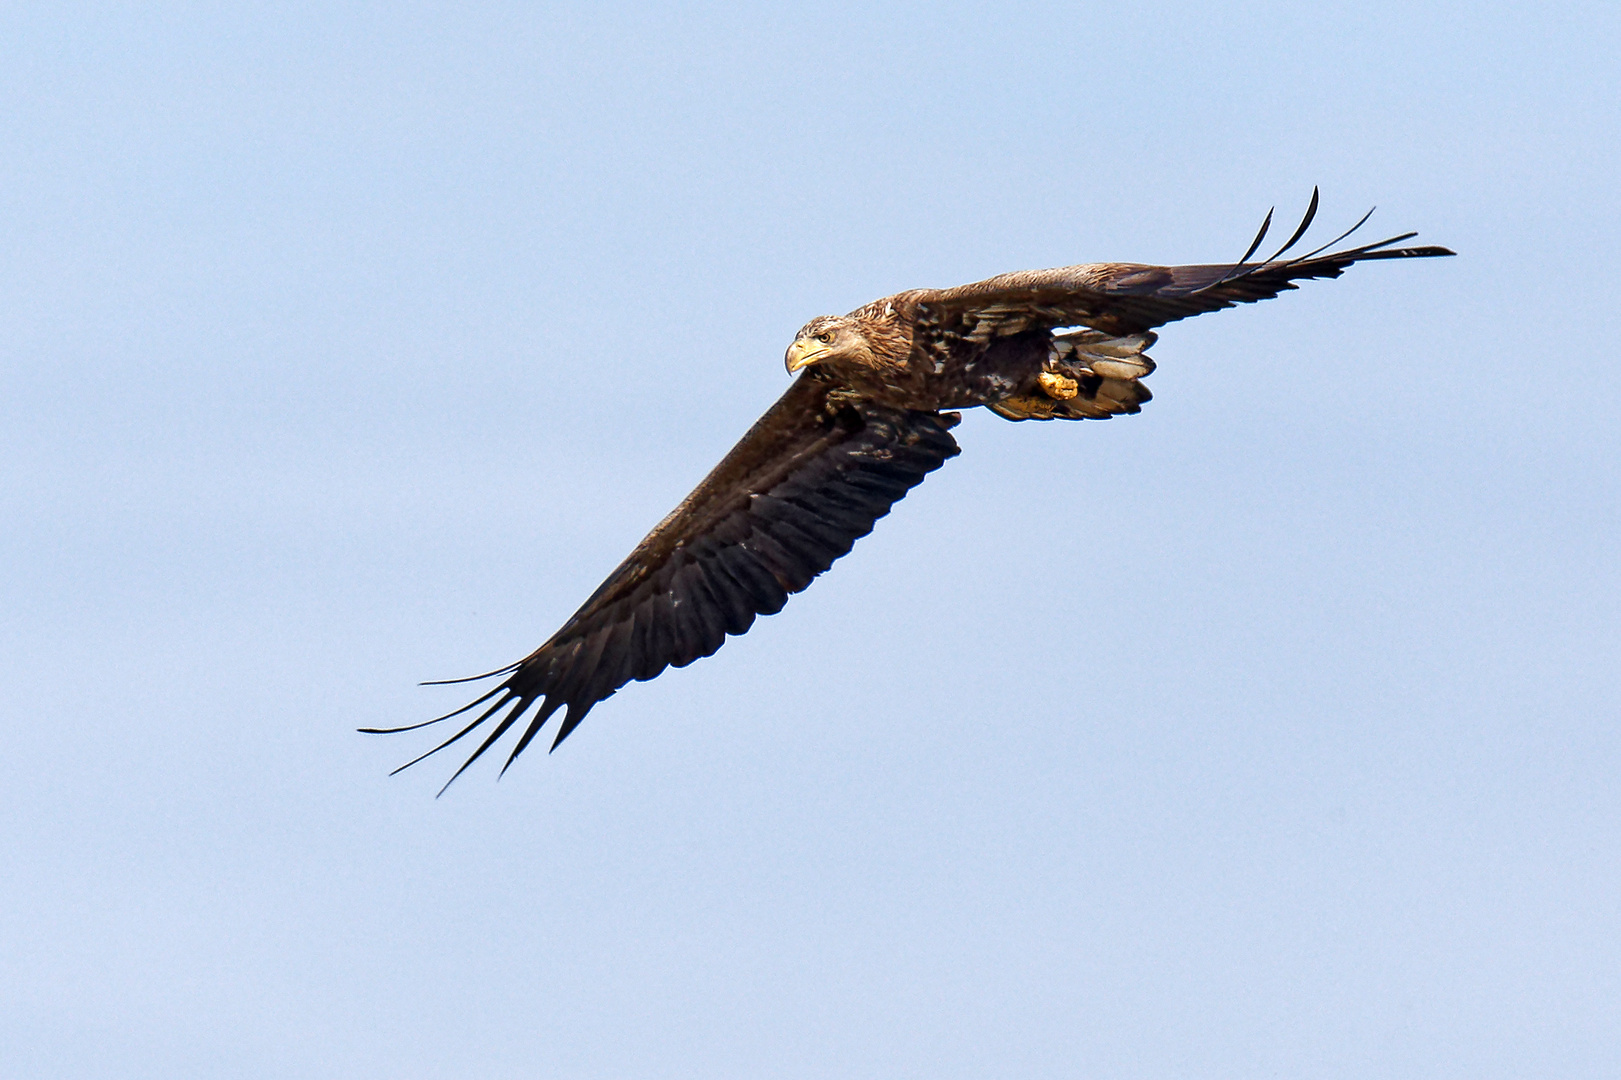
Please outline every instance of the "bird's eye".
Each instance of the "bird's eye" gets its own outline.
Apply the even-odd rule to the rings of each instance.
[[[825,344],[830,344],[834,338],[834,333],[830,330],[819,333],[815,336],[817,340]]]

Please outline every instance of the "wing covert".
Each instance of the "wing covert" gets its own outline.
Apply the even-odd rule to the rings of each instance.
[[[1362,261],[1448,256],[1455,253],[1439,246],[1395,247],[1416,234],[1408,233],[1377,242],[1323,254],[1366,222],[1367,216],[1340,237],[1301,257],[1281,258],[1299,241],[1315,216],[1318,200],[1315,190],[1307,213],[1287,243],[1268,260],[1248,262],[1266,234],[1271,213],[1243,258],[1234,264],[1167,266],[1115,263],[1087,264],[1006,274],[946,290],[923,290],[908,294],[920,311],[920,317],[979,341],[1038,328],[1084,325],[1115,334],[1139,333],[1195,315],[1273,297],[1297,287],[1294,281],[1337,277],[1351,264]]]

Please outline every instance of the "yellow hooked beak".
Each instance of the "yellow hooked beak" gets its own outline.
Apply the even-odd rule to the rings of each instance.
[[[786,368],[789,374],[794,374],[806,367],[819,361],[829,350],[819,342],[809,338],[801,338],[794,341],[787,351],[785,358]]]

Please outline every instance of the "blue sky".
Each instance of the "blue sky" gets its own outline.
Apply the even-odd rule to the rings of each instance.
[[[1612,5],[1411,5],[804,6],[787,15],[717,6],[49,5],[0,13],[0,673],[8,688],[0,769],[0,1072],[49,1077],[1524,1077],[1612,1077],[1621,1061],[1621,716],[1617,325],[1621,21]],[[551,756],[532,752],[502,780],[477,766],[436,802],[453,760],[385,776],[429,741],[355,734],[454,708],[465,691],[415,685],[501,666],[542,642],[786,386],[781,352],[804,321],[895,291],[1079,261],[1216,262],[1238,255],[1269,205],[1296,215],[1320,184],[1324,239],[1378,203],[1369,235],[1415,230],[1459,259],[1364,266],[1270,302],[1167,327],[1144,413],[1104,423],[1018,425],[970,414],[957,433],[964,449],[807,593],[708,660],[620,692]]]

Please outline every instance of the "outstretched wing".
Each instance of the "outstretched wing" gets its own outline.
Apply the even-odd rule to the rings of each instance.
[[[1308,212],[1287,243],[1266,261],[1248,262],[1261,243],[1271,222],[1270,212],[1248,252],[1235,264],[1172,267],[1116,263],[1091,264],[1005,274],[965,286],[909,293],[920,320],[979,341],[1036,328],[1084,325],[1115,334],[1135,334],[1194,315],[1277,296],[1301,279],[1338,277],[1349,265],[1363,261],[1448,256],[1455,253],[1441,246],[1394,247],[1417,234],[1407,233],[1374,243],[1323,254],[1366,222],[1367,216],[1336,239],[1301,257],[1282,258],[1303,236],[1318,210],[1318,193],[1314,190]]]
[[[949,431],[959,420],[957,414],[893,410],[862,401],[830,400],[831,385],[808,371],[771,407],[688,498],[651,532],[553,637],[523,661],[480,678],[506,675],[503,682],[464,708],[423,724],[393,729],[361,729],[379,733],[411,730],[480,709],[470,723],[402,769],[464,738],[489,721],[494,725],[451,781],[527,714],[528,722],[505,764],[512,764],[558,708],[568,707],[552,745],[560,744],[594,706],[631,680],[649,680],[671,665],[679,667],[717,651],[728,634],[744,634],[758,615],[773,614],[841,556],[927,474],[960,451]]]

